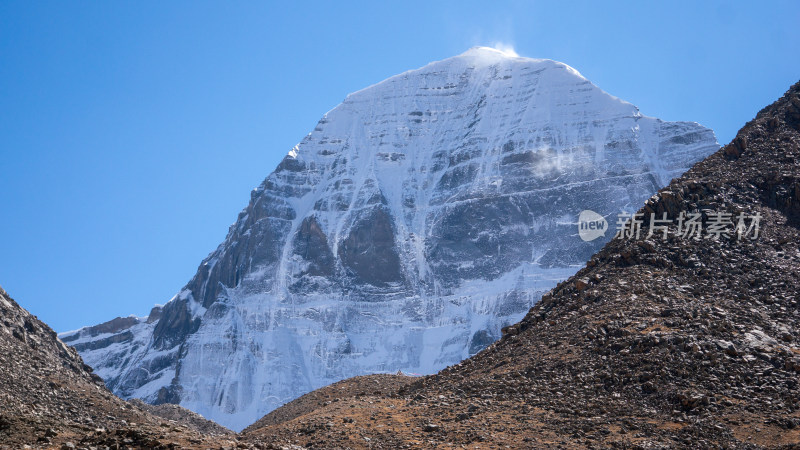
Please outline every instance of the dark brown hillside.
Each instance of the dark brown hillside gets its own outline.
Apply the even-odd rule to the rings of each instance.
[[[761,214],[761,233],[756,240],[729,238],[692,240],[671,234],[666,241],[656,238],[646,239],[646,222],[641,239],[615,240],[595,255],[577,275],[556,287],[518,324],[507,329],[502,339],[471,359],[399,389],[392,395],[368,395],[327,403],[285,422],[249,429],[244,437],[251,442],[321,448],[450,448],[553,448],[611,447],[634,448],[690,447],[695,448],[798,448],[800,444],[800,210],[800,82],[742,129],[734,141],[696,166],[649,201],[641,211],[676,218],[681,211],[704,211],[704,230],[709,230],[714,212]]]
[[[4,290],[0,287],[0,448],[19,449],[26,445],[42,448],[88,448],[90,444],[110,447],[153,448],[218,447],[223,444],[234,445],[234,436],[219,427],[215,435],[200,436],[195,429],[200,420],[189,421],[180,416],[175,420],[160,418],[114,396],[83,362],[76,351],[59,340],[55,332],[18,305]]]

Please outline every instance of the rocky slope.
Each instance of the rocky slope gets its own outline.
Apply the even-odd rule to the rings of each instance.
[[[204,418],[198,414],[181,407],[177,405],[169,404],[154,405],[148,404],[138,399],[132,399],[127,402],[139,409],[147,412],[162,419],[166,419],[166,422],[175,427],[181,426],[201,434],[212,436],[227,436],[232,437],[235,433],[230,430]]]
[[[712,228],[714,211],[762,216],[759,237],[739,239],[735,230],[727,237],[697,240],[677,234],[677,222],[666,237],[615,239],[590,259],[586,267],[548,293],[518,324],[507,328],[501,340],[472,358],[397,390],[393,395],[369,395],[326,402],[290,420],[248,429],[247,438],[255,442],[334,448],[433,448],[442,447],[583,448],[603,446],[643,448],[797,448],[800,444],[800,247],[800,82],[741,130],[733,142],[697,165],[645,203],[640,213],[666,213],[675,220],[681,211],[703,211],[704,237]]]
[[[233,434],[219,430],[202,436],[190,428],[190,424],[178,415],[173,422],[163,420],[114,396],[82,360],[75,350],[67,346],[56,337],[56,333],[17,304],[4,290],[0,287],[0,448],[17,449],[27,445],[39,448],[75,448],[90,442],[108,445],[136,446],[154,448],[185,448],[189,446],[236,445]]]
[[[542,294],[573,273],[612,236],[585,243],[575,235],[575,217],[587,208],[609,217],[623,209],[631,211],[676,176],[718,148],[712,132],[695,123],[662,121],[642,115],[636,107],[607,94],[569,67],[559,62],[510,56],[493,49],[475,48],[461,55],[409,71],[352,94],[330,111],[257,189],[220,246],[200,266],[196,275],[173,300],[144,319],[128,318],[62,335],[63,340],[76,348],[115,393],[156,403],[177,403],[233,429],[241,429],[269,411],[309,391],[351,376],[380,372],[432,373],[474,354],[499,337],[501,327],[519,321]]]

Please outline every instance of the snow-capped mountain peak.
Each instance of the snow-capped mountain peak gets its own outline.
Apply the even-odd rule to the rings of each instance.
[[[713,132],[694,123],[662,121],[643,116],[636,107],[605,93],[564,63],[526,58],[487,47],[475,47],[460,55],[395,76],[350,95],[325,115],[254,192],[222,244],[201,263],[195,276],[177,296],[145,320],[128,320],[100,330],[93,326],[64,336],[118,395],[156,402],[176,402],[230,428],[241,429],[272,409],[311,390],[353,375],[378,372],[430,373],[468,357],[498,338],[500,327],[518,321],[543,293],[573,273],[606,241],[582,242],[573,226],[580,211],[588,208],[605,216],[637,207],[675,176],[718,148]]]

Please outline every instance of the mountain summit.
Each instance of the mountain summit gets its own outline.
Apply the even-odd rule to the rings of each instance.
[[[501,336],[500,328],[519,321],[541,295],[572,274],[614,234],[587,243],[578,237],[576,222],[580,211],[591,210],[609,219],[622,210],[633,211],[660,188],[719,147],[712,131],[692,122],[666,122],[642,115],[637,107],[609,95],[563,63],[519,57],[493,49],[478,47],[456,56],[393,77],[352,94],[325,116],[253,193],[222,244],[203,261],[191,281],[162,308],[155,308],[149,317],[120,319],[60,336],[76,348],[115,393],[156,403],[177,403],[235,430],[241,429],[264,414],[306,392],[355,375],[380,372],[432,373],[473,355]]]

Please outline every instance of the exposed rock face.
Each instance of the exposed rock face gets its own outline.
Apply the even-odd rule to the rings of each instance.
[[[680,211],[703,211],[703,239],[682,238],[674,223],[666,238],[615,239],[590,259],[586,267],[545,295],[518,324],[504,328],[503,337],[476,356],[391,392],[332,398],[294,418],[278,408],[269,417],[286,417],[280,422],[265,419],[245,432],[251,443],[305,446],[322,442],[328,447],[408,448],[458,447],[591,448],[799,448],[800,434],[800,222],[800,82],[775,103],[761,111],[730,144],[697,165],[645,203],[640,213],[670,214],[674,220]],[[760,233],[739,239],[737,233],[708,239],[715,212],[761,216]],[[303,405],[293,402],[286,406],[289,412]]]
[[[327,236],[323,232],[315,217],[311,216],[303,220],[295,236],[293,252],[308,262],[308,267],[299,273],[299,279],[302,280],[308,277],[325,277],[333,275],[335,267],[335,260],[327,240]],[[293,290],[299,291],[303,289],[302,283],[297,283],[292,286]]]
[[[394,223],[390,214],[384,207],[377,207],[364,212],[363,216],[355,220],[347,237],[343,240],[339,249],[339,257],[346,272],[355,279],[357,283],[381,287],[389,284],[402,282],[403,278],[393,229]],[[306,275],[301,273],[299,279],[303,279]]]
[[[348,96],[342,104],[331,110],[255,191],[223,243],[202,263],[192,281],[153,318],[133,325],[120,337],[81,331],[67,337],[119,396],[155,402],[176,402],[230,428],[240,429],[272,409],[311,390],[354,375],[379,372],[431,373],[471,356],[500,335],[500,328],[519,320],[544,292],[576,271],[612,235],[587,243],[576,237],[575,222],[579,212],[587,208],[609,217],[623,209],[633,209],[686,169],[718,148],[712,131],[690,122],[669,123],[643,116],[636,107],[603,92],[570,67],[554,61],[511,57],[490,49],[475,48],[462,55],[401,74]]]

